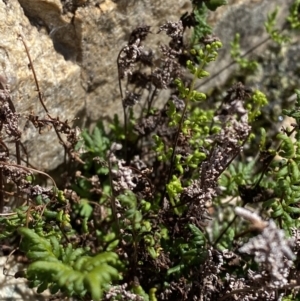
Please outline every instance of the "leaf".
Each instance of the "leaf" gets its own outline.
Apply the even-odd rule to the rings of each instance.
[[[175,266],[169,269],[168,268],[167,275],[171,275],[171,274],[180,272],[184,267],[184,265],[182,264]]]
[[[75,281],[77,284],[76,287],[79,288],[84,288],[84,286],[80,286],[78,283],[79,282],[83,283],[84,275],[84,274],[78,271],[76,271],[71,268],[65,268],[64,270],[57,273],[54,278],[56,278],[55,279],[61,287],[65,287],[71,294],[75,289],[74,285]],[[81,291],[80,289],[79,291],[75,291],[76,293],[80,293]]]
[[[68,244],[67,248],[62,248],[56,237],[50,237],[48,241],[44,238],[36,234],[33,230],[23,227],[18,230],[23,236],[23,240],[28,250],[27,255],[34,262],[30,264],[27,270],[27,278],[30,282],[31,286],[38,286],[38,290],[41,292],[49,286],[52,291],[56,291],[61,290],[70,296],[75,294],[83,298],[88,291],[92,296],[94,301],[100,300],[104,288],[113,281],[120,278],[119,270],[115,267],[122,267],[117,254],[113,252],[107,252],[101,253],[95,256],[86,256],[86,250],[82,248],[73,249],[72,245]]]
[[[283,156],[288,159],[290,159],[294,157],[295,153],[294,144],[291,138],[286,135],[282,133],[278,133],[280,134],[277,134],[276,138],[281,140],[282,142],[280,153]]]
[[[101,299],[102,295],[102,290],[103,284],[107,284],[110,283],[113,278],[117,279],[118,277],[118,271],[114,268],[106,264],[97,267],[87,274],[85,276],[83,281],[85,286],[91,294],[93,301],[96,301]]]
[[[118,264],[119,259],[117,254],[113,252],[104,252],[90,258],[89,263],[89,265],[91,265],[95,266],[100,265],[103,263],[108,263],[112,265],[114,265]]]
[[[223,5],[226,5],[227,3],[227,1],[225,0],[210,0],[206,2],[205,3],[205,4],[209,10],[214,11],[219,7]]]
[[[194,225],[192,224],[188,224],[188,226],[190,229],[193,235],[194,235],[193,242],[200,245],[201,246],[203,246],[205,244],[206,240],[205,236],[201,231],[201,230]]]
[[[24,236],[24,239],[30,242],[36,250],[50,250],[52,249],[51,244],[48,240],[41,237],[32,230],[26,227],[20,227],[18,230],[19,233]]]
[[[81,200],[80,198],[80,205],[79,203],[80,211],[80,215],[83,217],[87,217],[88,219],[91,215],[93,211],[93,209],[91,205],[89,204],[89,200],[87,199],[82,198]]]
[[[80,256],[75,263],[73,267],[75,268],[73,269],[80,271],[84,269],[84,267],[89,260],[90,260],[90,256]]]

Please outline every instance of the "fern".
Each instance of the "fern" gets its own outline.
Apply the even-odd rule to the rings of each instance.
[[[93,300],[100,300],[104,289],[114,280],[120,279],[120,269],[122,269],[122,265],[118,258],[118,254],[111,252],[104,252],[94,256],[88,255],[88,250],[80,248],[75,249],[69,244],[66,248],[60,244],[56,237],[52,236],[49,240],[37,235],[34,231],[24,227],[20,227],[19,232],[23,237],[21,248],[25,250],[31,250],[26,253],[28,258],[32,261],[27,270],[26,276],[33,287],[38,286],[38,292],[41,292],[48,288],[54,293],[60,290],[70,296],[75,295],[83,297],[89,294]]]
[[[96,157],[104,162],[105,162],[106,158],[106,151],[109,149],[111,142],[107,135],[102,122],[98,122],[93,131],[90,135],[86,129],[82,133],[83,143],[78,145],[78,148],[83,148],[84,153],[82,157],[86,163],[84,167],[86,171],[87,170],[91,172],[94,168],[97,174],[102,174],[106,175],[108,173],[108,169],[105,165],[97,164],[97,166],[93,160]]]

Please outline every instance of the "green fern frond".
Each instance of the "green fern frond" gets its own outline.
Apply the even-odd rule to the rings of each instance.
[[[23,237],[23,243],[26,247],[28,258],[32,261],[27,270],[26,277],[34,286],[38,286],[38,291],[41,292],[48,288],[52,288],[56,291],[59,289],[70,296],[75,294],[78,296],[85,296],[88,292],[93,300],[100,300],[103,292],[104,288],[108,286],[112,281],[120,279],[120,270],[122,266],[117,254],[110,252],[101,253],[95,256],[90,256],[86,255],[87,251],[81,248],[74,249],[70,243],[65,249],[54,236],[49,241],[37,235],[33,230],[23,227],[18,230]]]

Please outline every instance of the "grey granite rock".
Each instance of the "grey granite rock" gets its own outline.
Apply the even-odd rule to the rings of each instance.
[[[58,143],[53,131],[45,132],[40,136],[32,126],[24,128],[27,116],[31,110],[42,117],[45,115],[38,100],[31,70],[28,66],[28,59],[18,35],[22,34],[28,44],[42,92],[51,116],[71,120],[79,116],[77,122],[81,127],[94,123],[100,118],[107,118],[122,111],[117,80],[116,60],[120,49],[125,45],[131,31],[135,26],[146,24],[151,26],[155,34],[158,26],[169,20],[177,20],[182,14],[190,9],[190,0],[136,0],[47,0],[39,1],[17,0],[0,0],[0,57],[1,69],[0,74],[7,78],[11,86],[14,103],[22,118],[21,128],[23,132],[22,138],[28,150],[31,164],[41,169],[55,169],[63,160],[63,148]],[[280,26],[292,0],[230,0],[229,5],[219,9],[210,17],[210,21],[216,25],[216,33],[223,42],[224,46],[217,63],[210,68],[212,74],[230,62],[228,51],[230,40],[236,32],[241,32],[243,52],[247,50],[264,38],[263,23],[268,12],[272,11],[276,5],[280,5]],[[200,89],[206,91],[215,85],[223,84],[233,70],[229,69]],[[164,39],[162,35],[151,34],[148,42],[155,46]]]
[[[278,0],[274,1],[264,0],[229,0],[227,6],[223,6],[214,13],[210,13],[210,23],[214,25],[214,33],[221,39],[223,46],[219,53],[217,61],[208,68],[212,75],[218,75],[213,77],[213,79],[204,84],[200,81],[197,86],[206,91],[214,87],[223,85],[228,78],[239,66],[234,65],[228,68],[223,72],[219,72],[228,65],[232,60],[230,56],[230,45],[236,33],[240,34],[241,53],[244,54],[254,47],[267,39],[268,35],[264,27],[264,23],[267,19],[268,14],[274,11],[277,6],[280,7],[276,21],[276,28],[281,29],[288,14],[290,6],[294,1],[292,0]],[[262,44],[251,53],[262,53],[268,46],[268,42]],[[251,57],[251,54],[247,57]]]
[[[49,291],[42,294],[38,294],[33,290],[27,287],[24,278],[14,278],[15,273],[25,268],[20,264],[16,263],[14,257],[10,258],[10,260],[5,256],[0,256],[0,271],[1,269],[0,278],[0,300],[7,301],[28,301],[26,300],[46,301],[49,296]],[[5,269],[5,273],[1,271]]]
[[[84,107],[84,103],[85,91],[81,84],[81,70],[78,64],[70,61],[66,61],[63,56],[55,51],[52,40],[44,30],[38,31],[36,27],[31,24],[26,16],[18,1],[12,0],[10,1],[0,1],[0,53],[1,75],[7,78],[12,93],[14,105],[16,109],[21,115],[21,121],[20,128],[23,132],[22,138],[30,158],[30,163],[34,166],[45,169],[55,168],[62,160],[63,150],[62,146],[56,143],[57,138],[52,134],[46,133],[39,135],[37,131],[33,126],[25,127],[26,121],[26,116],[31,112],[33,112],[42,118],[46,116],[39,102],[34,81],[33,76],[28,64],[28,60],[22,41],[18,38],[21,34],[28,45],[30,53],[45,100],[47,106],[52,117],[58,116],[62,119],[73,119]]]

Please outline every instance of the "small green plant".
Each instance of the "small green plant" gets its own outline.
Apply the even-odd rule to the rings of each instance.
[[[290,13],[288,17],[287,16],[287,21],[289,22],[292,29],[299,29],[300,27],[299,16],[298,16],[300,4],[300,2],[299,0],[295,0],[290,9]]]
[[[53,295],[59,290],[66,291],[70,296],[75,295],[83,297],[88,293],[93,300],[100,300],[104,288],[110,285],[113,280],[120,280],[120,271],[122,265],[118,258],[117,254],[110,252],[101,253],[94,256],[88,256],[88,249],[78,248],[74,249],[70,243],[66,247],[60,244],[58,239],[54,236],[50,236],[46,239],[38,235],[34,231],[24,227],[18,229],[23,238],[20,248],[25,250],[27,257],[32,262],[26,272],[26,278],[30,281],[30,285],[34,287],[38,286],[38,292],[43,292],[48,287]]]
[[[252,72],[253,72],[258,68],[258,64],[257,61],[253,60],[249,60],[241,55],[240,44],[240,36],[237,32],[234,39],[232,43],[231,41],[231,56],[234,61],[239,65],[242,70],[246,70]]]
[[[279,7],[276,7],[276,8],[272,13],[268,14],[268,18],[266,22],[265,23],[265,27],[267,32],[270,36],[272,40],[279,44],[282,44],[290,41],[290,37],[289,36],[282,33],[281,30],[275,28],[276,24],[276,18],[278,13]]]

